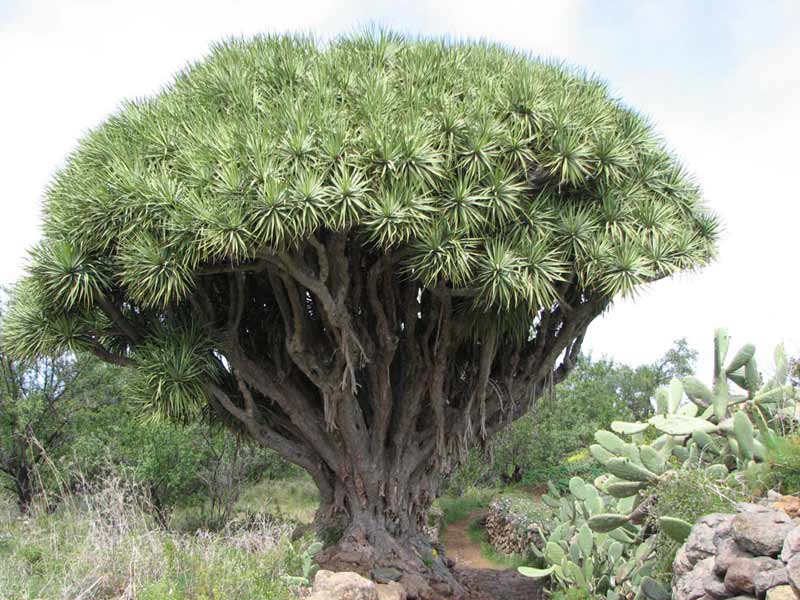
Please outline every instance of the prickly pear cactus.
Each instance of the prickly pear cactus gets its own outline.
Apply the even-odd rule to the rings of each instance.
[[[745,344],[725,366],[729,338],[725,330],[717,330],[715,337],[715,359],[713,385],[710,389],[694,376],[672,381],[668,388],[659,389],[655,397],[656,414],[646,423],[613,422],[610,431],[598,431],[589,452],[608,470],[608,475],[599,483],[600,490],[614,497],[642,496],[643,492],[678,468],[705,468],[714,479],[724,479],[730,471],[746,468],[750,463],[765,460],[767,448],[787,422],[795,423],[798,412],[797,392],[787,383],[787,361],[782,346],[776,348],[774,376],[762,385],[755,358],[755,349],[752,344]],[[598,527],[610,527],[607,523],[598,521]],[[733,393],[732,385],[738,387],[742,393]]]
[[[650,564],[656,541],[651,522],[649,529],[644,527],[651,505],[657,500],[652,490],[659,482],[673,476],[678,469],[701,468],[715,480],[724,480],[753,463],[765,460],[767,449],[776,436],[797,425],[799,415],[797,391],[787,383],[788,365],[782,346],[776,348],[774,375],[764,383],[757,368],[754,345],[746,344],[726,364],[729,342],[727,331],[719,330],[715,333],[713,382],[710,388],[693,376],[673,380],[668,387],[658,390],[654,399],[656,414],[645,423],[613,422],[610,431],[599,430],[589,451],[608,471],[590,484],[577,477],[570,481],[570,494],[562,497],[552,485],[542,500],[557,512],[559,523],[549,534],[544,550],[538,553],[546,567],[540,569],[520,568],[523,574],[534,577],[552,576],[562,588],[579,587],[595,596],[615,600],[622,598],[668,599],[671,592],[652,578]],[[693,524],[666,515],[655,524],[660,532],[679,542],[685,541]]]
[[[633,508],[634,498],[614,498],[600,492],[596,486],[575,476],[569,483],[570,494],[561,496],[554,486],[541,499],[558,515],[557,524],[550,532],[541,532],[546,542],[542,550],[533,550],[546,566],[537,569],[522,566],[518,571],[527,576],[541,578],[551,576],[563,588],[581,588],[594,597],[619,600],[635,593],[640,581],[648,574],[646,560],[652,549],[652,543],[643,543],[641,527],[616,520],[624,519]]]

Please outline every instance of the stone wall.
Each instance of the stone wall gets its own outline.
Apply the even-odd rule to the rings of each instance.
[[[521,498],[501,497],[491,503],[485,522],[485,528],[489,544],[498,551],[507,555],[514,554],[526,555],[530,553],[532,547],[542,548],[543,542],[538,529],[542,524],[541,510],[534,501]]]
[[[796,516],[800,510],[800,500],[790,497],[772,498],[760,504],[742,503],[736,505],[737,514],[711,514],[701,519],[695,524],[687,541],[678,551],[673,565],[673,600],[721,600],[729,598],[745,599],[790,600],[800,599],[800,519]]]

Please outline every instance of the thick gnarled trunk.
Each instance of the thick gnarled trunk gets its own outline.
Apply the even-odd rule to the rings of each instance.
[[[317,522],[321,530],[340,531],[341,537],[321,555],[322,562],[370,575],[376,567],[394,567],[406,573],[421,573],[442,592],[459,590],[440,553],[433,553],[422,528],[429,507],[438,494],[441,477],[457,465],[469,446],[486,443],[494,432],[522,415],[537,397],[566,376],[577,357],[586,327],[606,303],[588,298],[575,281],[565,281],[557,293],[562,300],[533,313],[524,308],[518,316],[529,331],[521,337],[498,322],[496,315],[483,319],[472,294],[441,285],[431,290],[398,270],[399,256],[367,252],[357,238],[327,231],[294,252],[267,252],[252,262],[213,272],[199,282],[196,309],[204,327],[216,337],[221,378],[206,385],[210,401],[228,423],[308,471],[319,486],[322,502]]]
[[[438,543],[428,537],[426,527],[428,512],[438,491],[439,477],[430,461],[413,473],[397,478],[399,469],[391,468],[382,473],[376,469],[383,461],[379,458],[368,466],[369,471],[347,481],[334,478],[320,487],[333,493],[324,493],[315,521],[315,527],[320,538],[329,544],[316,560],[324,567],[336,571],[354,571],[374,580],[385,581],[387,576],[400,578],[422,598],[458,595],[464,590],[450,572],[447,560]],[[419,575],[428,583],[420,584]],[[371,482],[360,486],[357,481]]]

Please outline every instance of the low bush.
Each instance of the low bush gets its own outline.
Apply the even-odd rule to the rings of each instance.
[[[488,507],[493,497],[497,495],[498,490],[494,488],[488,488],[468,487],[462,491],[460,495],[447,495],[443,496],[436,501],[434,506],[443,513],[442,520],[445,526],[467,518],[469,514],[477,510]]]
[[[689,523],[694,523],[703,516],[712,513],[735,513],[735,503],[751,499],[746,487],[735,487],[712,478],[705,470],[697,468],[675,470],[672,477],[659,482],[654,491],[657,501],[651,510],[649,517],[654,529],[657,527],[658,519],[662,517],[678,518]],[[653,577],[665,583],[670,582],[673,561],[680,544],[659,531],[655,545],[655,554],[653,564]]]
[[[524,474],[522,480],[522,485],[533,486],[538,486],[549,482],[557,487],[563,493],[569,489],[569,480],[574,477],[580,477],[588,481],[592,481],[605,472],[601,465],[590,456],[587,450],[580,450],[568,456],[557,464],[534,468]]]
[[[784,494],[791,494],[800,492],[800,435],[791,435],[774,441],[769,451],[769,463],[771,475]]]

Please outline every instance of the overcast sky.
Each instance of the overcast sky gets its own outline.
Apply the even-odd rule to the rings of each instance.
[[[614,92],[650,116],[702,185],[708,201],[726,224],[718,261],[706,270],[649,286],[634,302],[620,302],[590,327],[587,344],[591,351],[633,364],[655,360],[677,338],[685,336],[701,353],[701,375],[708,376],[712,330],[723,325],[731,331],[734,346],[751,340],[758,345],[761,367],[768,367],[772,347],[781,340],[796,354],[800,348],[798,286],[791,260],[798,255],[797,228],[800,207],[797,158],[800,135],[800,0],[761,1],[529,0],[521,2],[451,0],[423,2],[376,1],[230,0],[0,0],[0,283],[11,283],[21,274],[27,248],[37,241],[40,204],[44,185],[83,132],[99,123],[125,99],[153,93],[187,62],[204,54],[211,42],[230,35],[270,31],[308,31],[325,38],[375,23],[413,34],[483,37],[588,67],[609,81]]]

